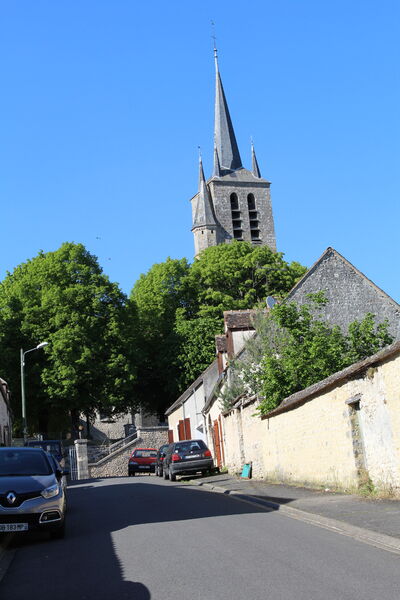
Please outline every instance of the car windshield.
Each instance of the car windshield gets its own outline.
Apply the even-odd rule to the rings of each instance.
[[[157,451],[155,450],[136,450],[133,456],[138,457],[144,458],[151,457],[156,457],[157,455]]]
[[[47,452],[49,452],[53,454],[60,455],[61,453],[60,445],[56,442],[38,441],[36,442],[30,442],[27,444],[31,447],[39,447],[43,449]]]
[[[13,450],[0,450],[0,476],[13,476],[36,475],[49,475],[53,472],[51,466],[44,453],[33,450],[31,451],[27,450],[23,451]]]
[[[197,440],[193,441],[181,442],[175,446],[175,452],[180,452],[185,453],[194,451],[195,452],[203,451],[203,450],[207,448],[205,444],[202,440]]]

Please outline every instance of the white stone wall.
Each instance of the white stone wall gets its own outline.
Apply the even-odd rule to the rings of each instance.
[[[400,496],[400,353],[348,378],[339,379],[336,384],[318,393],[291,409],[262,420],[256,413],[256,403],[234,409],[222,417],[224,438],[225,463],[231,472],[239,472],[245,462],[253,462],[253,477],[273,479],[277,481],[335,488],[356,489],[361,482],[355,451],[355,435],[351,417],[351,405],[355,398],[359,400],[359,410],[357,416],[360,427],[360,437],[365,467],[364,477],[368,478],[378,490],[393,491]],[[213,423],[222,411],[216,400],[207,415]],[[208,443],[212,444],[211,434]]]

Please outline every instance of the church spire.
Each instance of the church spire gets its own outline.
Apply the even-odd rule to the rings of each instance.
[[[251,142],[252,165],[252,172],[255,177],[260,178],[261,178],[261,175],[256,156],[253,142]]]
[[[197,205],[192,229],[199,227],[210,227],[215,228],[216,224],[212,208],[211,198],[205,178],[204,173],[201,155],[199,157],[199,185]]]
[[[220,164],[220,169],[231,171],[242,168],[242,164],[226,100],[218,66],[218,59],[216,46],[214,44],[214,54],[216,73],[215,117],[214,137],[217,154]]]

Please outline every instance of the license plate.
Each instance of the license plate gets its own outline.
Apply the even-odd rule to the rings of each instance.
[[[0,532],[10,532],[27,531],[28,529],[28,523],[10,523],[8,524],[0,524]]]
[[[148,469],[151,467],[147,465],[142,465],[138,467],[141,469]]]
[[[199,458],[200,458],[201,455],[199,454],[192,454],[194,455],[185,456],[186,459]]]

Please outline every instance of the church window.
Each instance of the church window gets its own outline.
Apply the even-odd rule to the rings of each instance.
[[[247,197],[249,217],[250,229],[251,240],[258,241],[260,240],[260,235],[258,213],[254,196],[251,192]]]
[[[230,196],[231,212],[233,233],[234,239],[239,240],[243,240],[242,222],[242,218],[237,195],[233,192]]]

